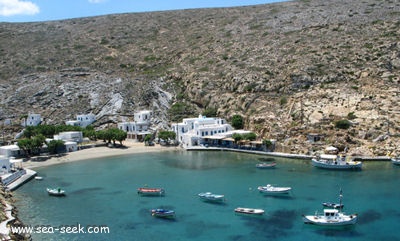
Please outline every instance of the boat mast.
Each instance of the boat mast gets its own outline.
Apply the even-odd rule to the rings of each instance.
[[[342,192],[342,188],[340,188],[339,201],[339,211],[342,212],[342,196],[343,198]]]

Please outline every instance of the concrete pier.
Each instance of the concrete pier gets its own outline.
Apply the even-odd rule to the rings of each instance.
[[[33,178],[37,173],[34,171],[30,169],[26,169],[25,167],[26,173],[24,174],[14,181],[10,183],[5,186],[7,190],[8,190],[12,191],[16,189]]]

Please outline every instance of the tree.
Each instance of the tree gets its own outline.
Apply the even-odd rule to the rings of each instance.
[[[174,140],[176,136],[176,133],[172,131],[160,131],[158,134],[158,136],[159,138],[167,141],[168,140]]]
[[[243,134],[243,139],[252,141],[256,139],[257,137],[257,135],[255,133],[251,132],[249,133]]]
[[[33,152],[34,153],[39,153],[41,148],[45,142],[45,138],[46,139],[44,135],[40,134],[35,136],[30,140],[32,140],[31,143],[31,149]]]
[[[31,139],[25,138],[27,139],[22,139],[18,140],[17,144],[20,149],[24,151],[24,153],[28,155],[30,152],[32,148],[32,139]]]
[[[238,129],[243,129],[244,125],[243,117],[240,115],[234,115],[231,120],[232,126],[233,128]]]
[[[233,136],[231,137],[235,140],[235,144],[236,143],[243,139],[243,136],[241,134],[235,133],[231,135]]]
[[[65,150],[65,146],[64,141],[60,140],[51,140],[51,141],[47,143],[48,149],[51,154],[57,154],[62,151]]]
[[[23,132],[23,136],[29,139],[33,136],[35,135],[35,128],[32,126],[29,126],[25,127],[25,128]]]
[[[119,141],[122,146],[122,141],[126,140],[127,136],[127,133],[124,131],[117,128],[114,128],[110,129],[110,130],[112,134],[112,138],[115,146],[115,141]]]
[[[216,117],[217,115],[217,109],[215,108],[207,108],[203,111],[202,115],[208,117]]]

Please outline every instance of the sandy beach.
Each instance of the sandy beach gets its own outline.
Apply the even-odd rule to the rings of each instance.
[[[32,158],[29,160],[23,162],[22,165],[24,168],[35,169],[35,168],[53,165],[91,159],[116,156],[133,154],[138,153],[145,153],[167,151],[174,151],[182,149],[178,147],[166,147],[158,145],[152,146],[145,146],[144,143],[130,141],[128,140],[123,142],[124,147],[120,148],[112,148],[103,146],[84,149],[73,152],[66,153],[62,155],[55,157],[51,157],[45,160],[40,160],[37,158]]]

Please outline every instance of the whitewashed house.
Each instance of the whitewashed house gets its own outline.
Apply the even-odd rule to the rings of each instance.
[[[6,157],[2,155],[0,155],[0,174],[2,175],[10,172],[11,167],[10,158],[8,157]]]
[[[77,115],[76,117],[76,120],[70,120],[65,122],[66,125],[70,125],[75,126],[85,127],[91,124],[96,121],[96,116],[93,114],[85,114],[81,115]]]
[[[65,142],[72,142],[81,143],[83,140],[83,133],[79,131],[71,131],[67,132],[60,132],[58,135],[54,135],[54,140],[61,140]]]
[[[143,141],[145,136],[148,134],[151,134],[150,129],[149,131],[151,116],[152,115],[151,111],[143,110],[145,111],[141,111],[134,114],[134,121],[132,122],[121,122],[117,124],[118,128],[123,131],[127,132],[127,139],[131,139],[139,141]]]
[[[210,136],[219,135],[221,136],[230,131],[233,130],[232,126],[225,121],[227,120],[220,118],[208,118],[204,116],[200,115],[196,118],[186,118],[180,123],[172,124],[172,129],[176,134],[176,138],[184,147],[188,147],[195,146],[202,144],[202,138]]]
[[[29,113],[27,117],[21,124],[21,125],[25,127],[26,126],[35,126],[39,125],[42,121],[41,116],[42,115],[38,114]]]
[[[18,146],[19,145],[12,144],[14,145],[1,146],[0,149],[0,155],[6,157],[6,158],[13,157],[17,157],[21,156],[22,152]]]

